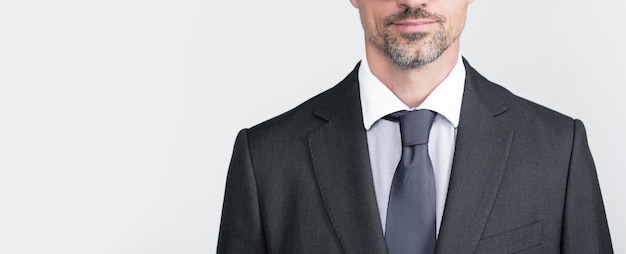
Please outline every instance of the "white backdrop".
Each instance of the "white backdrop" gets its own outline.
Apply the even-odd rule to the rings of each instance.
[[[340,81],[363,55],[363,40],[357,11],[345,0],[296,1],[284,0],[257,1],[131,0],[87,1],[71,0],[0,1],[0,253],[211,253],[215,251],[227,166],[237,130],[253,125],[289,109]],[[623,113],[626,109],[626,79],[623,73],[626,39],[626,16],[621,14],[626,5],[621,1],[599,0],[592,3],[579,0],[529,1],[474,0],[462,42],[463,53],[482,74],[520,95],[586,122],[592,152],[595,157],[616,253],[626,253],[626,227],[625,174],[619,160],[624,158]]]

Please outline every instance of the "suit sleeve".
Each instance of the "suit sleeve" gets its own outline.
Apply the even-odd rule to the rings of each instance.
[[[259,202],[256,185],[256,181],[253,170],[248,146],[247,131],[242,129],[238,134],[230,164],[227,178],[217,250],[217,253],[266,253],[265,241],[260,213]]]
[[[562,231],[561,248],[561,253],[613,253],[611,240],[608,227],[603,203],[595,167],[588,145],[585,129],[583,124],[580,120],[575,120],[573,147],[572,147],[566,192]]]

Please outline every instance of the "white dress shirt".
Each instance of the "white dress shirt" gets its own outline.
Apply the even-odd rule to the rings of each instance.
[[[429,154],[433,167],[436,190],[436,215],[437,235],[439,231],[445,203],[455,147],[456,134],[459,121],[461,105],[465,79],[465,70],[460,54],[457,63],[448,75],[425,100],[422,104],[415,108],[409,108],[371,72],[366,57],[362,60],[358,74],[364,126],[367,131],[367,139],[372,173],[382,228],[385,232],[387,208],[393,177],[401,156],[401,141],[399,123],[381,118],[396,111],[405,110],[427,109],[437,113],[430,132],[428,147]]]

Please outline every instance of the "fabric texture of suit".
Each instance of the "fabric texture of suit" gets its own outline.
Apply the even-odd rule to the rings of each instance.
[[[465,62],[466,79],[449,188],[435,253],[612,253],[611,241],[594,165],[587,143],[584,125],[578,121],[518,97],[486,79]],[[336,86],[279,116],[239,133],[228,173],[218,244],[218,253],[387,253],[376,202],[359,95],[358,67]]]

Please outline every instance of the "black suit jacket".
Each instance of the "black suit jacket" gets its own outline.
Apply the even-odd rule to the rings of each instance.
[[[466,79],[451,176],[443,218],[436,246],[436,253],[612,253],[611,242],[594,164],[587,143],[584,125],[578,121],[518,97],[484,78],[465,62]],[[358,84],[358,67],[336,86],[284,114],[239,133],[228,173],[218,244],[218,253],[387,253],[376,204],[365,130],[363,126]]]

